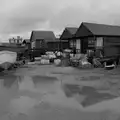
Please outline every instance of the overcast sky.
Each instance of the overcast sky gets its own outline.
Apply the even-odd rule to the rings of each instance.
[[[84,21],[91,22],[101,23],[110,24],[120,25],[120,0],[0,0],[0,40],[5,41],[6,41],[8,37],[16,35],[21,35],[25,38],[29,38],[30,36],[30,32],[33,30],[52,30],[57,34],[61,33],[62,30],[67,26],[74,26],[79,27],[80,23]]]

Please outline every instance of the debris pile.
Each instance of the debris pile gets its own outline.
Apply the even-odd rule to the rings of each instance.
[[[91,68],[92,66],[92,64],[88,62],[88,59],[86,54],[76,54],[74,58],[73,56],[70,61],[71,62],[71,66],[82,68]]]
[[[86,55],[81,55],[80,59],[79,60],[79,68],[92,68],[92,65],[89,61],[88,63],[88,59]]]
[[[60,59],[56,59],[54,62],[55,65],[57,66],[61,66],[61,60]]]

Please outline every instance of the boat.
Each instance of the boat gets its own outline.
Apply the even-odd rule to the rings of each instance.
[[[17,53],[16,52],[8,51],[0,51],[0,69],[3,70],[1,69],[5,70],[10,69],[8,68],[12,66],[10,65],[12,65],[16,62],[17,58]]]
[[[105,69],[110,70],[115,68],[115,66],[116,68],[115,63],[111,62],[112,63],[107,64],[107,62],[105,62]]]

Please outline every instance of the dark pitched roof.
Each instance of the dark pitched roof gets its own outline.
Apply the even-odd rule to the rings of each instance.
[[[32,31],[32,32],[31,36],[30,41],[33,40],[39,39],[43,39],[48,42],[49,41],[54,41],[56,38],[53,32],[51,31]]]
[[[30,43],[30,39],[24,39],[23,42],[24,44],[24,42],[29,43]]]
[[[60,37],[61,40],[70,39],[74,36],[77,31],[78,28],[74,27],[66,27],[61,36]]]
[[[86,36],[88,36],[91,34],[91,35],[102,36],[120,36],[120,26],[107,25],[103,24],[91,23],[83,22],[80,26],[78,30],[79,31],[77,31],[75,36],[79,37],[80,36],[85,36],[85,34],[84,32],[83,34],[83,30],[85,33],[87,30],[88,34],[87,33]]]
[[[73,35],[76,33],[78,28],[74,27],[66,27],[67,30]]]

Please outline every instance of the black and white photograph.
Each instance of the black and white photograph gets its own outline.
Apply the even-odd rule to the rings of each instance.
[[[0,120],[120,120],[120,0],[0,0]]]

